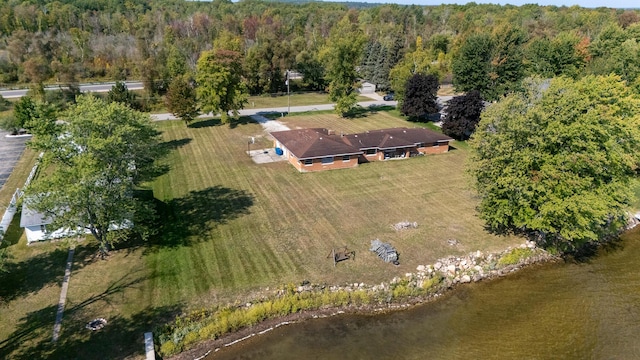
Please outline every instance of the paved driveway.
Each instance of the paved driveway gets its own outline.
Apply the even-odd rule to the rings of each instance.
[[[5,137],[8,133],[5,131],[0,130],[0,188],[2,188],[9,177],[13,169],[23,152],[25,148],[26,141],[31,138],[29,136],[13,137]]]

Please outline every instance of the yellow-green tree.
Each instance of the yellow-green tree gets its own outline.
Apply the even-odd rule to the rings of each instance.
[[[443,74],[443,70],[442,66],[446,66],[446,56],[442,53],[439,57],[434,57],[432,52],[424,47],[422,41],[422,37],[417,37],[416,42],[416,48],[413,52],[407,53],[401,61],[391,70],[389,75],[390,79],[391,87],[395,93],[400,106],[402,106],[404,99],[406,86],[409,79],[416,74],[433,75],[440,79]]]
[[[356,69],[356,65],[360,63],[360,59],[365,42],[365,38],[357,23],[357,14],[350,12],[342,18],[332,30],[326,45],[320,50],[320,58],[326,69],[325,76],[329,83],[329,96],[331,100],[336,102],[335,111],[342,116],[346,115],[353,109],[357,102],[357,90],[359,86],[358,75]]]
[[[196,76],[197,86],[196,91],[200,108],[205,113],[221,114],[221,122],[228,123],[230,111],[234,117],[238,115],[238,110],[242,109],[248,98],[247,87],[242,77],[242,55],[238,50],[239,44],[232,40],[217,40],[213,50],[203,52],[198,60]]]

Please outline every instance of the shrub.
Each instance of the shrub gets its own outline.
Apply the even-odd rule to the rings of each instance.
[[[163,343],[162,344],[160,348],[160,353],[166,355],[170,355],[176,353],[178,349],[177,348],[175,343],[171,341],[167,341]]]
[[[534,253],[532,249],[526,248],[516,248],[505,254],[498,260],[498,264],[503,266],[514,265],[518,264],[522,260],[533,255]]]

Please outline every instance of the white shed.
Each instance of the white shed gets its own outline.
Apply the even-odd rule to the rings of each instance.
[[[24,227],[28,245],[35,242],[73,236],[77,235],[79,233],[88,233],[88,230],[80,229],[80,228],[75,231],[68,229],[51,229],[46,227],[52,223],[51,218],[41,213],[27,207],[27,205],[23,203],[20,223],[20,227]]]
[[[359,90],[360,93],[364,94],[368,94],[375,93],[376,89],[376,85],[372,83],[368,82],[364,82],[361,84],[361,88]]]

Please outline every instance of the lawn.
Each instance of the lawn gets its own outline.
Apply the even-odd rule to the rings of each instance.
[[[288,106],[289,102],[291,106],[298,106],[324,104],[331,104],[332,102],[329,98],[327,93],[321,92],[301,92],[297,93],[291,93],[290,98],[286,94],[279,94],[256,96],[251,96],[249,99],[244,109],[284,107]],[[358,96],[357,101],[370,101],[373,99],[363,96]]]
[[[377,283],[415,270],[417,265],[431,263],[440,257],[478,250],[495,250],[517,243],[519,239],[488,234],[475,213],[476,199],[468,188],[469,180],[464,171],[468,151],[460,147],[446,154],[366,164],[354,169],[302,174],[285,162],[257,165],[246,155],[247,140],[253,136],[266,147],[269,143],[258,124],[243,122],[230,126],[205,119],[187,128],[181,121],[158,122],[167,145],[175,149],[165,161],[172,169],[150,185],[160,216],[157,236],[145,243],[135,243],[115,251],[106,262],[93,258],[95,248],[90,240],[79,243],[74,261],[60,343],[54,346],[50,341],[68,244],[63,242],[26,246],[14,220],[8,273],[0,274],[3,289],[0,294],[0,357],[26,359],[31,357],[68,358],[70,353],[80,358],[143,356],[142,334],[179,312],[226,303],[240,303],[287,283],[299,283],[304,280],[326,284],[353,282]],[[357,132],[382,128],[415,125],[383,112],[353,119],[341,119],[332,114],[286,117],[287,125],[294,127],[323,127],[345,132]],[[367,249],[375,237],[392,243],[400,253],[400,266],[385,264]],[[356,260],[334,265],[327,256],[332,248],[345,245],[356,251]],[[103,331],[92,333],[83,326],[95,317],[104,317],[110,322]],[[419,223],[418,229],[395,232],[390,225],[405,220]],[[449,246],[447,239],[458,239],[459,246]]]

